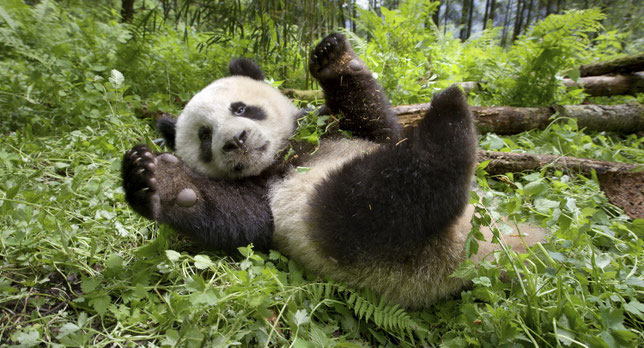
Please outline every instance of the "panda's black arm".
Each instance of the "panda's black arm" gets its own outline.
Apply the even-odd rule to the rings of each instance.
[[[401,127],[382,88],[372,76],[368,68],[357,56],[352,49],[347,39],[344,35],[336,33],[328,36],[321,41],[311,53],[309,68],[312,74],[319,82],[323,90],[328,108],[334,113],[343,115],[340,125],[341,129],[351,131],[354,137],[359,137],[378,142],[397,142],[401,136]]]
[[[205,249],[222,250],[234,252],[236,248],[253,243],[256,249],[266,251],[270,246],[273,230],[272,214],[266,196],[267,188],[260,177],[235,181],[224,181],[210,179],[191,170],[177,157],[168,153],[153,153],[144,145],[138,145],[124,155],[122,166],[122,176],[126,199],[130,206],[142,216],[168,225],[177,231],[193,239]]]

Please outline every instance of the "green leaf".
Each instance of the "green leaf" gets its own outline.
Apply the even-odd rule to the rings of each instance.
[[[100,283],[99,279],[93,278],[84,278],[81,282],[81,290],[86,294],[91,292],[95,290]]]
[[[15,340],[16,340],[24,347],[32,347],[38,345],[40,341],[40,332],[36,330],[34,330],[26,333],[24,332],[20,332],[16,335],[15,336]]]
[[[601,321],[604,328],[606,329],[619,330],[623,330],[624,328],[623,324],[624,318],[622,309],[615,309],[605,308],[600,310]]]
[[[539,181],[535,181],[531,182],[524,186],[524,193],[529,196],[536,196],[542,193],[547,189],[547,185],[541,180],[537,180]]]
[[[181,259],[181,254],[173,250],[165,250],[166,257],[173,263],[179,261],[180,257]]]
[[[112,271],[117,272],[118,272],[122,271],[123,267],[123,260],[121,256],[117,254],[112,254],[106,261],[105,263],[106,267]]]
[[[557,340],[564,345],[569,346],[571,346],[575,338],[575,336],[574,332],[573,332],[561,327],[557,327]]]
[[[114,68],[111,72],[109,80],[113,87],[116,89],[120,88],[123,82],[124,82],[124,78],[123,74],[119,71],[115,69]]]
[[[487,287],[491,287],[491,281],[488,277],[482,276],[483,277],[473,278],[472,281],[473,283],[479,285],[481,285]]]
[[[194,264],[197,269],[202,269],[202,270],[210,267],[214,267],[214,264],[207,255],[196,255],[194,258]]]
[[[639,287],[644,288],[644,280],[640,278],[636,277],[630,277],[624,282],[628,285],[635,286]]]
[[[73,323],[66,323],[61,326],[59,330],[59,334],[55,338],[60,339],[79,330],[80,328],[79,326]]]
[[[309,323],[310,319],[308,315],[308,312],[304,309],[300,309],[302,310],[297,310],[294,316],[295,322],[297,326],[298,326]]]
[[[108,307],[111,303],[111,300],[109,295],[105,294],[105,295],[95,298],[94,299],[90,301],[90,305],[94,308],[99,315],[102,316],[106,313]]]
[[[630,302],[623,305],[624,309],[628,312],[640,318],[640,320],[644,319],[643,315],[644,313],[644,304],[641,303],[636,300],[634,300]]]
[[[570,78],[577,83],[579,83],[580,77],[580,71],[578,67],[575,68],[568,71],[568,77]]]
[[[555,208],[559,206],[559,202],[543,198],[538,198],[534,200],[535,209],[538,211],[544,213],[548,213],[550,209]]]

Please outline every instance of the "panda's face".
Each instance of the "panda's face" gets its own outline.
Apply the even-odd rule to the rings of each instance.
[[[176,153],[186,163],[196,171],[213,178],[233,179],[257,175],[273,163],[277,152],[285,146],[296,125],[295,118],[299,110],[276,89],[266,83],[244,76],[232,76],[217,80],[195,95],[186,106],[177,121],[176,128]]]

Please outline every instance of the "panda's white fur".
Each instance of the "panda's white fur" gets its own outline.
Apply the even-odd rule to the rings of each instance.
[[[193,97],[186,106],[176,122],[176,153],[196,171],[209,177],[230,179],[257,175],[274,162],[275,153],[286,145],[288,138],[293,132],[296,125],[294,119],[299,110],[283,95],[276,89],[266,83],[244,76],[231,76],[216,80]],[[240,102],[258,107],[265,111],[268,117],[264,120],[255,120],[234,115],[230,108],[231,103]],[[211,149],[213,157],[211,161],[205,162],[199,159],[200,140],[197,136],[199,128],[206,126],[212,131]],[[233,151],[225,153],[221,150],[226,142],[241,130],[248,130],[247,151]],[[241,172],[232,169],[239,164],[243,164],[244,168]]]

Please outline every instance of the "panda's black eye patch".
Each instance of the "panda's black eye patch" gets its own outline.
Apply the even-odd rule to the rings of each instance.
[[[263,120],[267,118],[266,114],[262,108],[255,106],[246,105],[245,103],[241,102],[235,102],[230,105],[230,110],[234,115],[243,117],[255,120]]]
[[[198,136],[200,141],[199,154],[200,159],[205,162],[210,162],[212,159],[212,150],[211,146],[212,138],[212,131],[209,127],[201,126],[198,131]]]
[[[212,131],[207,127],[205,126],[203,126],[199,128],[198,132],[198,136],[201,142],[210,140]]]

